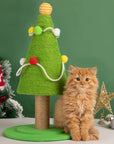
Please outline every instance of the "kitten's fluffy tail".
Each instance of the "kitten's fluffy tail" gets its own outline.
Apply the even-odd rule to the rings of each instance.
[[[90,129],[89,132],[90,140],[99,140],[99,134],[98,130],[94,129]]]

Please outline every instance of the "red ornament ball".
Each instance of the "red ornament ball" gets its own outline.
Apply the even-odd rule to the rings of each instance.
[[[32,65],[36,65],[38,61],[36,57],[32,57],[29,59],[29,63]]]

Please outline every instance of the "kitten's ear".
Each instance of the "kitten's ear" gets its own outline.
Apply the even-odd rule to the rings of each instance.
[[[97,73],[97,67],[91,67],[93,68],[89,68],[89,72],[90,71],[92,75],[96,75]]]
[[[71,65],[69,67],[69,73],[72,74],[76,71],[76,67],[75,67]]]

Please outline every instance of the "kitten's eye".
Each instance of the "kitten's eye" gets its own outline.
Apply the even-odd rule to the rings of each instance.
[[[89,78],[86,78],[85,81],[89,81]]]
[[[75,79],[78,81],[80,81],[80,78],[78,77]]]

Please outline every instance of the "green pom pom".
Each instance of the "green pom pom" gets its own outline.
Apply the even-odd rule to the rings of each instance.
[[[35,35],[40,35],[42,32],[42,28],[40,26],[36,26],[34,30]]]

